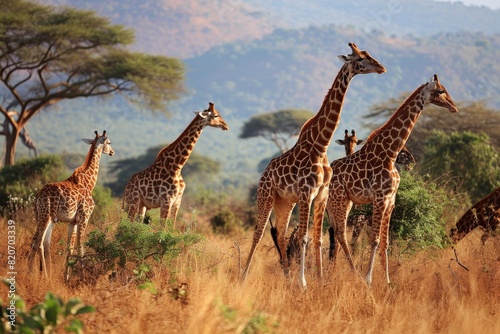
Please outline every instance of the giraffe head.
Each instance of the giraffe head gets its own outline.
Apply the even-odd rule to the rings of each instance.
[[[435,105],[441,107],[448,109],[452,113],[458,112],[458,109],[446,89],[439,81],[437,74],[434,75],[424,88],[426,90],[425,93],[426,100]]]
[[[194,112],[196,113],[206,121],[206,125],[213,127],[220,128],[223,130],[229,130],[228,126],[219,113],[215,108],[214,103],[210,102],[209,103],[209,108],[201,112]]]
[[[407,170],[412,170],[414,165],[416,164],[416,160],[414,156],[411,153],[406,146],[403,146],[403,147],[397,156],[396,161],[396,163],[404,166],[406,171]]]
[[[369,54],[367,51],[363,51],[358,48],[355,43],[351,43],[347,44],[352,48],[352,53],[349,55],[339,55],[338,58],[350,66],[354,74],[359,74],[376,73],[381,74],[386,72],[386,68]]]
[[[346,156],[351,154],[354,153],[355,147],[357,145],[363,144],[366,140],[358,139],[357,138],[355,132],[355,130],[351,130],[351,135],[349,135],[347,128],[345,131],[345,135],[344,139],[335,140],[336,143],[342,146],[344,146],[346,154]]]
[[[450,238],[453,244],[455,244],[459,241],[465,237],[466,233],[464,232],[459,232],[457,227],[455,227],[450,230]]]
[[[106,130],[104,130],[102,136],[99,136],[97,129],[95,132],[96,137],[92,139],[86,139],[82,138],[82,141],[90,145],[94,145],[95,143],[94,150],[98,153],[100,149],[102,153],[107,154],[111,156],[113,156],[115,152],[111,146],[111,142],[107,136],[106,135]]]

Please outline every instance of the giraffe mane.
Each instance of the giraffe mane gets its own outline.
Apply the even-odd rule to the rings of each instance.
[[[414,99],[416,95],[420,93],[423,89],[425,87],[429,84],[428,83],[424,83],[426,84],[423,84],[410,94],[410,95],[398,108],[391,116],[383,125],[376,129],[370,134],[366,140],[366,142],[370,141],[376,136],[380,133],[385,130],[385,128],[391,124],[397,116],[398,111],[407,107],[410,102]]]
[[[89,166],[93,156],[94,156],[95,149],[99,136],[97,132],[98,131],[95,131],[96,135],[96,137],[91,145],[91,146],[88,152],[87,153],[86,158],[83,164],[75,169],[75,172],[72,174],[74,174],[81,171],[85,169]]]

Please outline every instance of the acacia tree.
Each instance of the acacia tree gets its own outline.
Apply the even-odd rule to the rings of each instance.
[[[148,55],[127,50],[126,46],[134,41],[134,32],[119,25],[112,25],[107,18],[99,17],[93,12],[64,7],[43,6],[36,3],[23,0],[0,0],[0,112],[5,118],[7,126],[2,133],[6,136],[5,145],[5,165],[13,165],[18,138],[28,121],[45,108],[63,100],[84,97],[106,96],[112,93],[119,93],[132,102],[145,105],[153,111],[165,110],[169,101],[176,99],[184,92],[183,82],[185,69],[183,63],[177,59],[161,56]]]
[[[269,113],[260,114],[252,117],[244,124],[242,131],[239,137],[244,139],[256,137],[262,137],[271,141],[275,144],[282,153],[286,152],[288,149],[287,142],[293,137],[298,135],[303,124],[315,114],[307,110],[293,109],[286,109],[284,110],[280,110]]]

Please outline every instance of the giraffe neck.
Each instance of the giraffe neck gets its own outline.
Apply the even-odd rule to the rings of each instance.
[[[383,148],[378,150],[377,156],[387,156],[395,161],[398,154],[405,144],[408,139],[415,124],[423,109],[429,102],[423,89],[426,85],[424,84],[415,90],[403,103],[390,118],[385,124],[370,134],[363,149],[368,150],[374,150],[376,146]]]
[[[197,115],[178,138],[172,143],[160,151],[157,156],[156,161],[162,164],[168,164],[167,168],[171,171],[176,170],[180,170],[184,166],[191,154],[197,141],[199,138],[206,124],[205,120],[201,116]]]
[[[344,64],[337,75],[329,91],[324,100],[319,112],[305,123],[301,130],[299,137],[298,143],[301,143],[301,149],[305,148],[309,150],[310,154],[325,155],[334,132],[338,126],[345,95],[352,79],[355,75],[347,64]]]
[[[92,190],[95,186],[97,181],[99,166],[102,151],[102,147],[96,150],[95,146],[96,144],[92,144],[85,161],[83,165],[77,168],[68,180],[81,186],[88,189]]]

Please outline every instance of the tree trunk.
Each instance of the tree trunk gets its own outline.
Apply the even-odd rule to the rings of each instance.
[[[16,150],[17,142],[19,138],[20,131],[17,127],[13,126],[13,131],[5,134],[5,161],[4,166],[10,166],[14,165],[15,161],[15,154]]]

